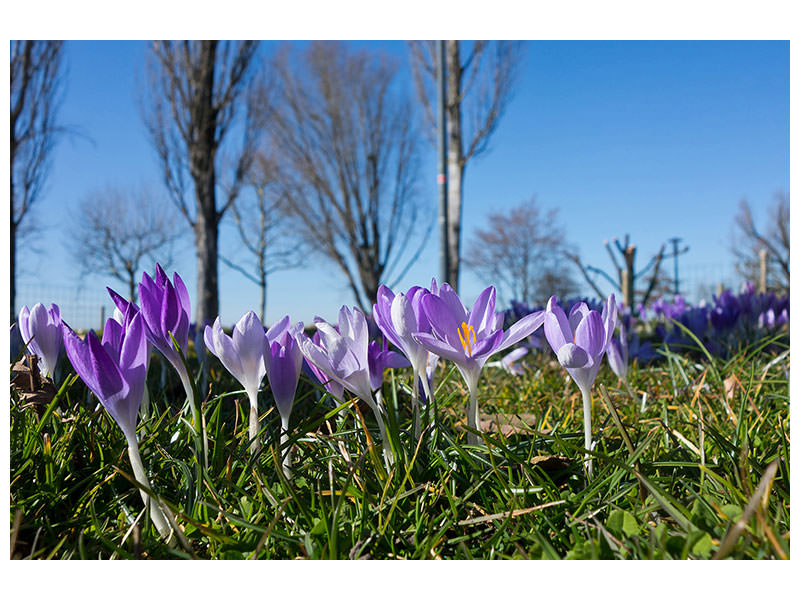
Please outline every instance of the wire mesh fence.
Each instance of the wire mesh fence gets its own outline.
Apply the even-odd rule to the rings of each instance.
[[[96,329],[101,328],[107,318],[113,314],[114,305],[104,288],[97,289],[88,285],[77,284],[73,286],[53,284],[46,282],[21,281],[17,283],[16,308],[17,314],[24,304],[31,308],[37,301],[47,306],[53,303],[58,305],[61,313],[62,319],[74,329],[86,330],[91,328]]]

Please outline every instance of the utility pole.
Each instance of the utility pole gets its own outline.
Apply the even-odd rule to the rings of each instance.
[[[687,253],[690,247],[687,246],[679,250],[678,246],[682,238],[674,237],[669,240],[673,246],[673,252],[671,256],[674,260],[674,294],[676,297],[679,293],[679,280],[678,257],[681,254]]]
[[[759,293],[766,293],[767,289],[767,250],[762,248],[759,252]]]
[[[449,282],[450,276],[449,270],[448,211],[447,156],[446,113],[445,105],[446,101],[445,46],[445,40],[438,40],[437,45],[437,77],[439,101],[438,106],[438,129],[437,136],[439,154],[438,159],[438,167],[437,182],[439,194],[439,221],[440,235],[439,258],[440,283]]]

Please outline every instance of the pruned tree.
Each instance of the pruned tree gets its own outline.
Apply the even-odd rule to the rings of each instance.
[[[461,251],[461,224],[464,178],[468,162],[485,152],[511,97],[522,49],[521,42],[505,41],[469,41],[447,40],[445,44],[447,148],[448,222],[449,267],[447,280],[457,291],[459,282]],[[416,41],[410,43],[414,81],[428,121],[431,142],[435,141],[436,72],[435,41]]]
[[[790,274],[790,208],[789,195],[779,191],[769,209],[765,226],[761,228],[757,226],[750,205],[745,199],[741,200],[738,211],[734,219],[734,233],[732,237],[731,251],[734,257],[737,272],[750,282],[759,282],[761,273],[760,254],[763,250],[766,255],[766,289],[785,293],[789,292]]]
[[[275,160],[264,153],[256,155],[252,171],[247,181],[247,187],[253,192],[249,198],[244,197],[232,205],[232,214],[241,242],[248,254],[248,260],[227,258],[224,254],[219,255],[222,261],[258,286],[260,290],[260,320],[265,323],[268,277],[272,272],[297,268],[304,264],[307,251],[302,240],[292,235],[286,214],[288,210],[286,199],[280,192]]]
[[[206,40],[202,41],[157,41],[152,43],[148,62],[149,94],[143,116],[159,159],[165,184],[171,198],[194,231],[197,266],[197,297],[195,319],[199,324],[209,321],[219,314],[218,273],[218,248],[219,224],[225,213],[235,202],[251,164],[258,129],[248,121],[249,113],[243,99],[259,42],[247,41],[238,42]],[[230,134],[240,115],[244,118],[239,127],[243,138],[238,145],[230,143]],[[222,173],[230,175],[229,180],[223,181]]]
[[[509,211],[495,211],[488,214],[485,228],[476,229],[464,259],[465,265],[473,270],[488,284],[496,285],[503,296],[508,300],[514,299],[529,304],[544,305],[552,294],[564,298],[579,291],[571,272],[571,267],[565,253],[569,250],[564,229],[557,221],[557,210],[542,211],[534,197]]]
[[[598,276],[611,285],[612,289],[621,293],[622,300],[626,306],[632,309],[637,301],[644,305],[659,294],[669,289],[670,279],[660,271],[665,254],[666,244],[662,244],[658,252],[654,254],[643,268],[636,270],[636,263],[637,247],[630,243],[630,237],[627,233],[622,243],[615,237],[611,241],[614,245],[613,250],[607,239],[604,244],[617,274],[615,279],[604,270],[594,266],[584,264],[576,252],[567,255],[577,266],[587,282],[601,299],[606,296],[598,282]],[[644,281],[645,288],[637,289],[637,282]],[[620,256],[619,260],[614,253],[615,248]]]
[[[63,43],[59,41],[27,41],[11,41],[10,60],[10,301],[11,322],[15,320],[17,252],[20,239],[30,229],[27,217],[32,207],[40,196],[48,173],[51,155],[61,129],[57,123],[62,77],[62,53]]]
[[[429,225],[420,244],[411,245],[419,228],[420,208],[416,201],[417,157],[418,137],[411,103],[396,86],[397,67],[387,55],[365,51],[350,52],[343,43],[314,42],[305,50],[294,52],[285,46],[276,54],[273,64],[277,89],[267,126],[273,146],[280,149],[278,165],[282,190],[296,233],[316,254],[333,262],[344,274],[357,304],[367,311],[376,298],[380,284],[394,285],[419,255],[430,230]]]
[[[98,274],[107,275],[121,282],[127,288],[129,300],[136,301],[138,277],[142,270],[151,270],[153,262],[159,262],[164,268],[172,261],[172,244],[179,236],[177,217],[168,200],[157,198],[143,185],[137,192],[110,187],[91,192],[80,201],[78,212],[72,215],[73,226],[70,231],[68,249],[81,269],[81,275]]]

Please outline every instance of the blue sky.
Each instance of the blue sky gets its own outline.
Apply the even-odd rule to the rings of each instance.
[[[748,198],[761,216],[777,191],[789,191],[789,42],[528,42],[515,94],[486,154],[467,166],[464,193],[464,243],[469,245],[474,229],[483,225],[489,212],[509,208],[535,195],[543,208],[557,208],[570,240],[587,263],[610,268],[602,240],[629,233],[639,249],[640,265],[668,238],[680,236],[691,250],[680,258],[685,277],[735,281],[728,244],[738,200]],[[104,286],[123,287],[105,278],[91,276],[78,281],[79,268],[65,250],[71,216],[85,194],[108,185],[124,187],[142,184],[161,190],[159,170],[137,107],[138,90],[143,83],[146,46],[144,42],[67,42],[67,86],[60,118],[81,134],[64,139],[57,148],[47,188],[32,217],[43,226],[36,253],[22,251],[18,306],[39,301],[69,304],[77,285],[92,299],[103,298]],[[327,264],[317,263],[303,270],[277,273],[270,280],[267,321],[271,322],[288,313],[293,319],[309,321],[316,315],[332,319],[342,304],[353,304],[342,277]],[[258,288],[230,268],[220,265],[221,321],[228,326],[258,304]],[[434,233],[422,255],[398,287],[427,283],[437,274],[437,239]],[[425,145],[420,183],[421,200],[436,207],[435,152]],[[195,297],[195,262],[190,233],[184,221],[178,223],[185,231],[182,254],[174,264]],[[462,278],[462,296],[470,302],[486,284],[467,271]],[[395,54],[404,66],[408,59],[404,42],[357,43]],[[238,243],[233,229],[224,225],[220,245],[231,248]],[[413,95],[409,76],[402,77]]]

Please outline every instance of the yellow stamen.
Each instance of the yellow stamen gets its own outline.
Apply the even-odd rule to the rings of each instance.
[[[463,347],[468,356],[472,358],[472,350],[473,344],[477,345],[477,341],[474,326],[470,325],[463,321],[461,326],[458,330],[459,337]],[[469,337],[471,333],[472,338]]]

